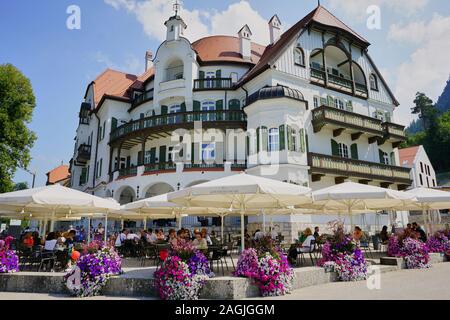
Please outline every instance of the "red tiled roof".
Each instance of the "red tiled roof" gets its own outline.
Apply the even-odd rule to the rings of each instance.
[[[199,60],[202,62],[229,62],[248,63],[248,61],[244,60],[240,52],[240,47],[239,38],[232,36],[226,36],[221,35],[217,36],[212,36],[203,38],[198,40],[192,44],[193,49],[197,52]],[[251,63],[255,64],[258,63],[265,49],[265,46],[251,42]]]
[[[69,167],[70,166],[64,165],[60,165],[47,173],[47,185],[52,184],[54,184],[64,180],[70,178]]]
[[[130,89],[140,90],[144,90],[145,88],[145,83],[155,75],[155,70],[153,66],[152,68],[150,68],[136,79],[130,87]]]
[[[122,98],[128,98],[128,94],[127,92],[130,86],[135,82],[138,77],[136,75],[124,73],[119,71],[113,70],[108,68],[100,75],[93,81],[94,89],[94,101],[96,106],[100,102],[104,95],[114,96]]]
[[[400,165],[403,166],[408,167],[412,167],[413,163],[418,151],[420,148],[420,146],[415,146],[413,147],[399,149],[399,153]]]

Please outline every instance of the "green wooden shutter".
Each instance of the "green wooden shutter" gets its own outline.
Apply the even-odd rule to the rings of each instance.
[[[166,161],[166,155],[167,147],[165,146],[160,146],[159,163],[165,163]]]
[[[168,106],[162,105],[161,108],[161,115],[164,115],[168,113]]]
[[[117,123],[118,123],[117,119],[113,117],[111,120],[111,132],[115,130],[117,127]]]
[[[229,110],[240,110],[240,101],[237,99],[233,99],[229,101]]]
[[[143,165],[144,162],[143,153],[142,151],[138,151],[138,165]]]
[[[150,163],[153,164],[156,162],[156,148],[151,148],[150,153]]]
[[[216,86],[217,88],[221,88],[222,87],[221,82],[221,70],[217,70],[216,73]]]
[[[267,151],[268,149],[268,131],[267,127],[263,127],[265,126],[261,127],[261,137],[262,145],[261,150],[263,151]]]
[[[259,126],[256,130],[256,136],[257,146],[256,150],[257,148],[257,153],[259,153],[260,149],[260,139],[261,129]]]
[[[184,102],[183,103],[182,102],[180,106],[181,108],[181,112],[186,112],[186,103]]]
[[[102,174],[102,160],[104,159],[100,159],[100,165],[98,175],[100,178]]]
[[[396,153],[392,152],[390,154],[390,163],[392,166],[396,166],[396,163],[395,154]]]
[[[302,135],[304,136],[304,140],[305,146],[306,147],[305,152],[308,152],[309,150],[309,141],[308,134],[305,134],[304,129],[301,129],[302,132],[303,130]],[[303,144],[303,140],[302,138],[302,142]]]
[[[205,85],[205,81],[202,79],[205,79],[205,72],[203,71],[199,71],[199,80],[200,78],[199,84],[199,88],[202,89],[203,89]]]
[[[333,139],[331,139],[331,143],[332,155],[335,156],[339,156],[339,146],[337,142]]]
[[[299,129],[299,140],[300,152],[304,153],[307,152],[308,147],[307,143],[308,143],[307,139],[307,135],[305,135],[305,129],[301,128],[303,129]]]
[[[194,100],[193,105],[193,111],[195,112],[199,112],[201,108],[201,105],[199,101]]]
[[[246,137],[246,153],[247,157],[249,156],[250,152],[250,138],[248,134]]]
[[[223,110],[223,100],[217,100],[216,103],[216,110]]]
[[[285,125],[280,125],[279,128],[279,150],[285,150]]]
[[[327,96],[327,105],[330,107],[334,107],[334,100],[332,96]]]
[[[327,98],[321,97],[320,98],[320,106],[326,106],[328,105],[328,101]]]
[[[289,151],[296,151],[294,150],[293,150],[292,137],[292,129],[288,124],[287,127],[287,150]]]
[[[384,119],[385,117],[385,122],[389,122],[390,124],[391,120],[391,116],[389,112],[386,112],[385,115]]]
[[[191,163],[194,163],[195,161],[195,144],[193,141],[191,144]]]
[[[352,101],[347,101],[346,104],[346,110],[350,112],[353,112],[353,108]]]
[[[384,164],[384,153],[383,151],[379,149],[378,152],[379,150],[379,159],[380,163]]]
[[[358,148],[356,143],[351,145],[351,158],[357,160],[359,159],[358,152]]]

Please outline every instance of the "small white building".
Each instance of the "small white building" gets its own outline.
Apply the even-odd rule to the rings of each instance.
[[[276,15],[269,19],[266,32],[270,35],[271,43],[266,46],[253,42],[251,28],[246,24],[233,36],[209,36],[192,43],[182,35],[187,26],[180,15],[176,14],[166,21],[167,37],[154,52],[145,52],[146,70],[139,76],[108,69],[88,85],[80,110],[71,169],[71,187],[103,197],[112,197],[122,204],[176,190],[245,170],[249,173],[318,189],[342,182],[346,180],[400,190],[411,186],[410,170],[399,165],[397,148],[405,139],[404,127],[396,123],[394,113],[398,103],[369,54],[370,43],[342,22],[326,9],[320,5],[282,34],[281,19]],[[273,223],[288,237],[295,238],[299,229],[318,222],[315,217],[274,217]],[[249,221],[254,226],[260,223],[261,217]]]
[[[411,169],[410,174],[413,188],[420,187],[434,188],[437,187],[437,181],[435,171],[423,146],[421,145],[407,148],[399,149],[399,153],[400,163],[403,166]]]

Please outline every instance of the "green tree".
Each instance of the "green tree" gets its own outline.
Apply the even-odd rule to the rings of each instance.
[[[36,138],[35,134],[27,128],[26,124],[31,121],[33,110],[35,106],[35,98],[30,81],[16,68],[10,64],[2,64],[0,67],[0,193],[14,190],[14,184],[11,179],[18,168],[27,168],[31,158],[30,151]]]
[[[415,106],[411,109],[413,114],[418,114],[420,119],[423,121],[423,127],[427,130],[432,123],[435,119],[438,113],[433,104],[433,101],[429,98],[423,93],[417,92],[414,102]]]
[[[26,182],[18,182],[20,183],[16,183],[14,187],[14,191],[17,191],[29,189],[28,183]]]

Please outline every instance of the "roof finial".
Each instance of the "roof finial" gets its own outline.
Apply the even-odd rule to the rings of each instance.
[[[178,0],[175,0],[175,2],[173,6],[173,10],[175,11],[175,16],[179,15],[178,14],[179,9],[180,11],[180,2],[179,4]]]
[[[318,6],[321,6],[321,4],[320,0],[318,0]]]

